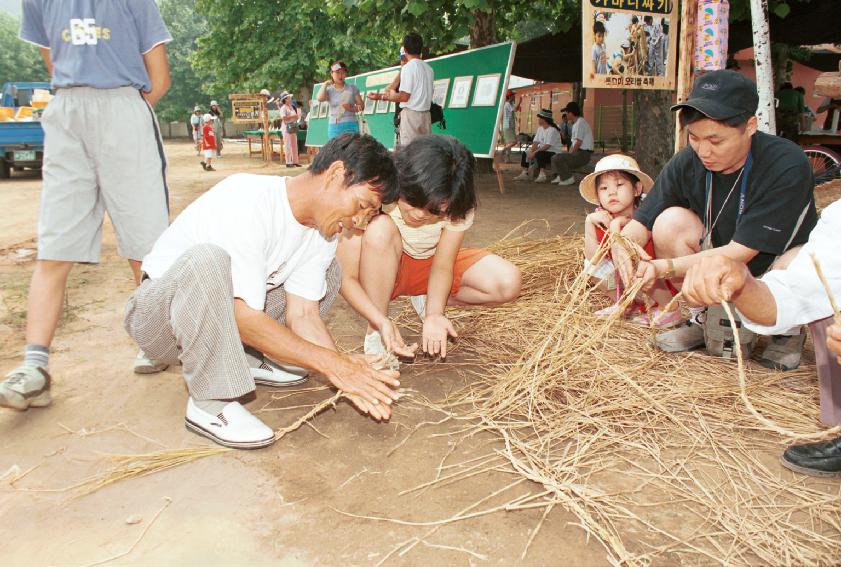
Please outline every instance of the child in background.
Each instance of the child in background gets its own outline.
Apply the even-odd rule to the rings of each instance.
[[[619,308],[618,300],[623,290],[616,285],[615,268],[608,252],[596,266],[591,263],[613,222],[622,226],[631,220],[640,201],[653,185],[653,180],[641,170],[633,158],[618,153],[601,159],[596,165],[594,172],[585,177],[580,184],[580,193],[584,199],[598,207],[585,218],[584,271],[592,276],[591,280],[603,292],[610,297],[616,299],[616,303],[595,313],[600,316],[609,316]],[[659,307],[664,306],[672,299],[673,292],[668,285],[659,282],[650,294],[654,302],[653,308],[648,309],[643,301],[636,299],[623,315],[633,316],[632,322],[649,325],[653,316],[659,328],[668,328],[680,322],[680,311],[676,310],[665,313]],[[645,252],[653,259],[655,255],[653,241],[649,239],[644,248]]]
[[[192,130],[192,134],[196,150],[196,155],[201,156],[202,126],[203,117],[199,106],[195,106],[194,111],[190,118],[190,122]]]
[[[213,126],[214,118],[212,114],[208,113],[203,116],[202,139],[202,148],[205,160],[200,162],[205,171],[216,171],[212,166],[212,159],[216,156],[217,148],[216,139]]]
[[[384,213],[374,217],[365,229],[345,226],[338,247],[337,257],[342,269],[342,297],[369,322],[364,344],[364,353],[374,355],[392,352],[401,356],[413,356],[417,346],[406,346],[395,323],[387,317],[390,300],[408,295],[415,310],[423,321],[422,351],[446,358],[448,336],[456,337],[456,331],[444,312],[447,305],[494,305],[511,301],[519,297],[521,281],[520,270],[509,262],[482,249],[462,247],[466,231],[472,226],[476,204],[474,181],[475,159],[468,149],[455,138],[438,135],[428,135],[417,138],[395,154],[400,186],[398,202],[383,207]]]
[[[606,28],[602,21],[595,21],[593,28],[594,39],[592,49],[592,58],[594,67],[593,74],[609,74],[605,41]]]

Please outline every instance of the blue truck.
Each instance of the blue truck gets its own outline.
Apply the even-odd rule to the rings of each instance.
[[[0,178],[8,178],[13,170],[33,169],[40,170],[43,162],[44,140],[44,133],[36,112],[36,116],[30,121],[8,121],[0,122]],[[13,116],[20,107],[30,107],[33,94],[36,89],[50,90],[50,84],[45,82],[8,82],[3,85],[0,106],[12,109]]]

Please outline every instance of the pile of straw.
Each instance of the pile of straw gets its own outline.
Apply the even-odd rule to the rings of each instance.
[[[786,472],[775,460],[788,441],[749,412],[740,393],[736,363],[697,353],[665,354],[650,346],[651,330],[615,320],[600,320],[591,313],[605,302],[595,296],[580,273],[582,238],[563,236],[548,239],[506,238],[493,251],[515,262],[524,272],[524,294],[515,304],[493,308],[469,308],[452,310],[460,332],[458,351],[476,366],[465,390],[434,407],[470,425],[457,434],[492,433],[504,447],[484,461],[451,465],[447,482],[501,468],[543,487],[531,497],[510,502],[504,510],[562,507],[576,515],[582,528],[603,545],[611,562],[618,565],[693,563],[752,564],[835,564],[841,555],[841,491],[836,483],[814,481]],[[758,412],[780,428],[802,434],[820,431],[815,366],[804,364],[798,371],[782,373],[748,365],[745,394]],[[526,545],[524,556],[542,521],[543,517]]]

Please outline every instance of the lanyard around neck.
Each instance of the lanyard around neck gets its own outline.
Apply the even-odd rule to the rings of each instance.
[[[702,241],[710,237],[713,229],[726,204],[729,199],[730,193],[726,198],[714,220],[712,220],[712,184],[713,176],[711,171],[707,170],[706,175],[705,224],[704,236]],[[737,223],[744,212],[745,206],[747,182],[750,171],[752,167],[752,152],[749,152],[745,163],[740,174],[740,179],[736,179],[736,183],[741,182],[737,219]],[[735,188],[735,184],[731,191]]]

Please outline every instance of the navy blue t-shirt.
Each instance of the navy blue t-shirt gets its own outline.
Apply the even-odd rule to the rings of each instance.
[[[52,83],[53,88],[81,86],[106,89],[128,86],[145,91],[151,90],[151,84],[142,56],[158,45],[172,40],[154,0],[24,0],[20,36],[22,40],[50,49],[54,69]]]

